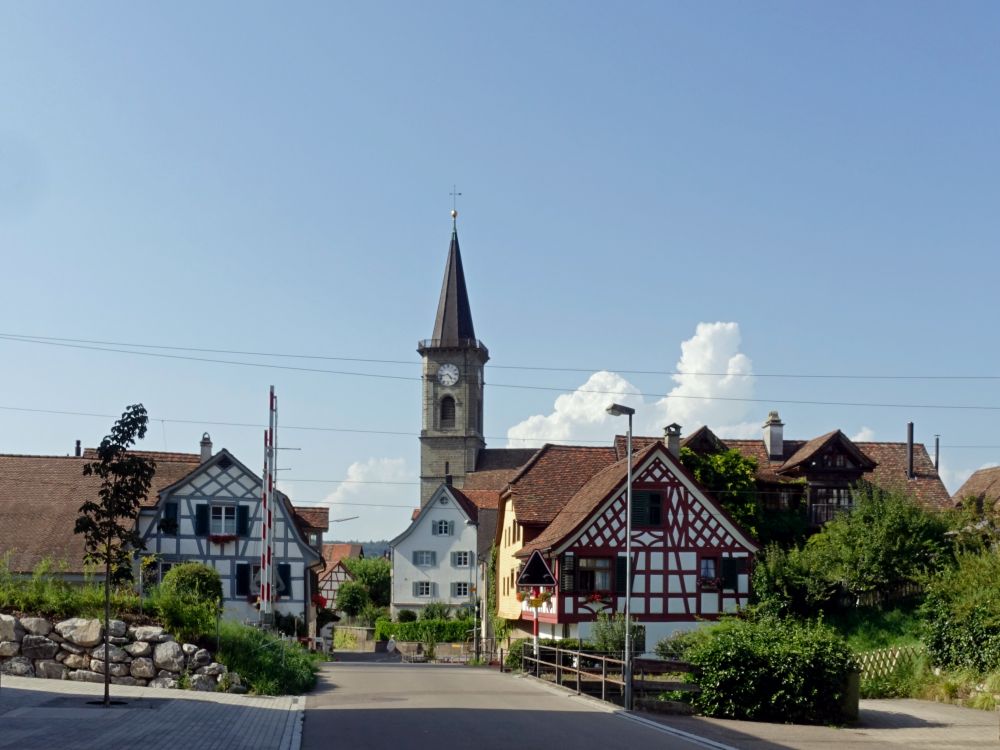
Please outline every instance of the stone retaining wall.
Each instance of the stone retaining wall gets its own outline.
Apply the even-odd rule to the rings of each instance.
[[[54,623],[42,618],[22,617],[0,614],[0,673],[9,675],[103,683],[106,668],[113,684],[167,688],[176,688],[187,682],[191,689],[206,691],[227,689],[231,692],[246,692],[238,675],[214,660],[210,652],[193,644],[180,644],[160,627],[150,626],[131,627],[117,619],[109,622],[109,648],[105,655],[103,626],[101,620],[76,618]]]

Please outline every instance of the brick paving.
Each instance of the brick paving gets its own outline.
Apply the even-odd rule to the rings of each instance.
[[[103,698],[103,685],[3,676],[0,685],[0,749],[15,748],[19,750],[89,750],[93,748],[139,747],[143,750],[175,750],[178,746],[188,750],[299,750],[305,698],[290,696],[272,697],[205,693],[112,685],[111,698],[126,703],[109,709],[87,703]]]

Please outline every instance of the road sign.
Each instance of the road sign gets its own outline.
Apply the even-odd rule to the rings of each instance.
[[[535,550],[532,554],[527,563],[521,572],[517,580],[517,586],[534,587],[554,587],[556,583],[553,575],[548,565],[542,556],[539,551]]]

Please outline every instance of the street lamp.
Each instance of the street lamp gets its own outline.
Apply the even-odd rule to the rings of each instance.
[[[632,654],[630,613],[632,572],[632,455],[632,419],[636,409],[614,403],[607,407],[607,413],[613,416],[628,416],[627,445],[627,478],[626,501],[626,583],[624,616],[625,634],[624,677],[624,706],[627,711],[632,709]]]

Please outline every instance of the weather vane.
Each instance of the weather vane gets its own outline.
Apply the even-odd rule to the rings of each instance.
[[[458,214],[457,209],[457,198],[463,194],[461,192],[457,192],[457,186],[453,184],[453,189],[450,194],[453,199],[453,208],[451,213],[453,220],[456,219]]]

